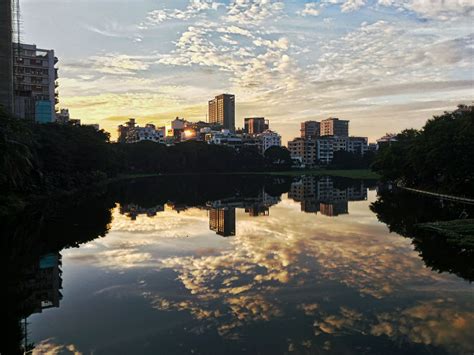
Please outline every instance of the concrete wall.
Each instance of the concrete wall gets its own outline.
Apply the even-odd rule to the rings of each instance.
[[[13,104],[13,67],[12,44],[12,13],[11,0],[0,0],[0,106],[4,106],[9,112],[12,112]]]

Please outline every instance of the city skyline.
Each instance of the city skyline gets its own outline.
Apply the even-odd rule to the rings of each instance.
[[[21,0],[23,25],[22,42],[36,44],[40,47],[54,49],[60,61],[60,107],[70,108],[72,118],[79,118],[86,123],[97,123],[115,136],[115,127],[130,117],[136,117],[139,124],[150,122],[160,125],[176,115],[194,121],[206,118],[207,100],[222,92],[231,92],[236,95],[236,126],[243,125],[243,117],[263,116],[271,120],[273,128],[282,135],[283,143],[298,135],[299,121],[320,120],[332,116],[352,121],[355,135],[367,135],[371,142],[388,132],[397,132],[407,127],[420,128],[428,117],[472,100],[472,28],[469,17],[473,6],[463,0],[450,2],[413,0],[383,1],[256,1],[219,2],[209,1],[142,1],[132,7],[127,0],[94,1],[94,11],[90,11],[92,1],[61,2],[54,0],[39,3],[28,0]],[[54,14],[54,21],[44,21],[44,17]]]

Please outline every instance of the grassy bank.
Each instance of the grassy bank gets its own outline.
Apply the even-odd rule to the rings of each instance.
[[[467,249],[474,250],[474,219],[464,219],[460,220],[455,220],[444,222],[436,222],[420,224],[419,223],[418,228],[428,232],[434,233],[442,237],[446,238],[447,242],[456,246]]]
[[[161,176],[172,176],[191,175],[189,176],[206,174],[209,175],[261,175],[284,176],[304,176],[302,175],[311,176],[331,176],[358,179],[362,179],[375,180],[381,177],[377,174],[368,169],[338,170],[316,169],[311,170],[300,170],[278,171],[261,171],[257,172],[253,171],[245,172],[222,172],[224,173],[215,172],[197,173],[199,172],[189,173],[176,173],[158,174]]]
[[[330,176],[343,177],[357,179],[379,179],[381,176],[368,169],[339,170],[319,169],[314,170],[300,170],[277,172],[269,172],[266,174],[273,175],[296,176],[306,175],[315,176]]]

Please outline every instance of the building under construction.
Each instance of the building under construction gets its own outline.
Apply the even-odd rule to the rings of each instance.
[[[0,0],[0,105],[16,117],[43,123],[56,121],[56,106],[58,102],[57,80],[58,74],[55,65],[58,60],[55,56],[53,50],[41,49],[32,44],[21,43],[20,0]]]
[[[13,112],[13,51],[12,44],[13,40],[12,36],[13,32],[12,15],[12,0],[1,0],[0,3],[0,106],[2,106],[9,112]]]

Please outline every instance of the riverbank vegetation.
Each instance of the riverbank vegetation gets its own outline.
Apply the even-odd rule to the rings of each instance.
[[[397,141],[381,146],[373,164],[373,170],[377,172],[386,180],[397,180],[406,186],[425,189],[435,192],[441,192],[455,194],[463,196],[474,196],[474,106],[464,106],[460,105],[457,110],[430,119],[421,130],[409,129],[403,131],[396,136]]]
[[[474,281],[474,232],[473,224],[474,206],[447,201],[442,202],[431,197],[415,194],[399,189],[389,190],[380,185],[377,200],[371,204],[370,208],[377,216],[379,220],[387,225],[390,231],[411,239],[414,247],[428,267],[439,272],[448,272],[453,273],[471,282]],[[472,219],[461,219],[466,216]]]
[[[109,133],[89,126],[82,126],[51,124],[38,124],[16,119],[0,110],[0,189],[4,192],[0,198],[0,214],[16,209],[21,209],[26,200],[40,196],[55,195],[79,189],[120,177],[149,174],[216,173],[264,173],[285,172],[292,176],[292,161],[289,151],[283,147],[269,147],[263,156],[256,147],[242,147],[238,151],[231,147],[218,145],[210,145],[203,142],[191,141],[169,146],[148,141],[131,144],[111,143]],[[341,155],[332,168],[339,167],[351,157]],[[351,168],[366,166],[367,162],[358,161]],[[346,176],[336,171],[328,171],[327,175]],[[308,174],[323,175],[322,170],[308,172]],[[295,175],[300,175],[304,172],[298,171]],[[361,178],[356,172],[354,177]]]
[[[458,246],[458,247],[467,249],[474,250],[474,219],[457,219],[457,220],[437,222],[419,224],[418,227],[422,230],[433,233],[441,237],[446,238],[447,242],[450,244]]]

